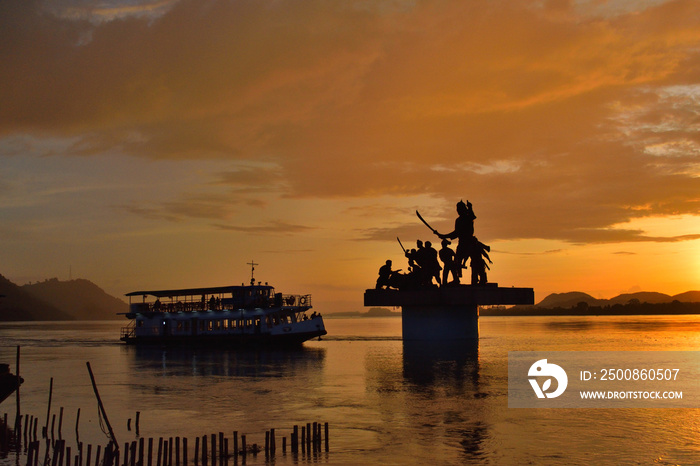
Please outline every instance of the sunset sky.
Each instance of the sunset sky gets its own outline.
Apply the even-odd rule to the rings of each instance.
[[[0,274],[18,284],[50,278],[87,278],[117,297],[133,290],[239,284],[250,279],[250,260],[257,262],[256,279],[275,285],[280,292],[313,293],[315,309],[321,312],[361,310],[363,290],[372,286],[385,259],[407,268],[396,237],[411,246],[417,238],[439,242],[415,215],[416,208],[440,232],[452,231],[459,199],[474,203],[476,236],[492,248],[489,279],[503,286],[534,286],[537,302],[552,292],[582,291],[603,299],[634,290],[675,294],[700,287],[700,1],[627,0],[488,0],[220,0],[5,0],[0,3],[0,219]]]

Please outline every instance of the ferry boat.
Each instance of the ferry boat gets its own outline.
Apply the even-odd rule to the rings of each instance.
[[[251,277],[250,285],[147,291],[137,291],[126,294],[129,298],[129,312],[124,315],[132,321],[121,330],[121,340],[128,344],[206,345],[231,347],[248,346],[300,345],[306,340],[327,335],[322,316],[316,313],[306,314],[312,307],[310,294],[299,295],[277,293],[271,285],[258,283]]]

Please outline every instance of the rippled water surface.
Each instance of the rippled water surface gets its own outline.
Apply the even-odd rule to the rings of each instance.
[[[106,444],[106,438],[99,426],[96,403],[86,365],[89,360],[117,440],[122,444],[137,439],[134,427],[136,412],[140,412],[140,435],[144,437],[195,437],[222,431],[230,437],[234,430],[247,434],[250,442],[264,443],[264,431],[275,427],[278,436],[288,436],[293,425],[317,421],[330,423],[330,452],[301,459],[277,454],[270,464],[325,463],[329,464],[700,464],[700,409],[509,409],[507,401],[507,351],[580,350],[694,350],[700,349],[700,316],[606,317],[482,317],[480,323],[481,339],[478,346],[427,346],[402,342],[400,318],[326,319],[329,335],[320,341],[308,341],[300,351],[247,352],[126,347],[117,341],[122,322],[36,323],[8,323],[0,325],[0,361],[15,365],[16,347],[21,346],[21,374],[25,380],[20,396],[21,412],[38,416],[45,423],[50,381],[53,377],[52,415],[63,407],[62,436],[70,443],[76,440],[77,409],[81,410],[77,433],[83,443]],[[13,422],[16,410],[14,395],[0,406]],[[265,464],[264,454],[247,464]],[[11,455],[0,464],[16,464],[16,458]],[[131,418],[132,430],[126,428]]]

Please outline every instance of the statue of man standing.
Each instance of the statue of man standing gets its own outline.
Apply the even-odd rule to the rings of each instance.
[[[460,268],[465,266],[466,260],[469,256],[470,252],[470,247],[474,233],[474,221],[476,217],[472,208],[472,205],[468,200],[466,204],[461,200],[456,206],[458,216],[455,222],[455,228],[451,233],[445,234],[441,234],[434,232],[442,239],[457,239],[458,243],[455,255],[455,261]]]

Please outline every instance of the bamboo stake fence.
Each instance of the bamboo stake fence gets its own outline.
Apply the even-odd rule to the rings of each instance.
[[[79,430],[80,408],[77,412],[75,427],[76,445],[75,449],[68,445],[62,435],[64,407],[59,407],[58,429],[56,433],[56,414],[50,415],[53,391],[53,377],[50,382],[46,422],[41,431],[41,439],[38,435],[38,417],[20,413],[20,399],[18,386],[14,429],[9,428],[7,412],[0,421],[0,457],[6,457],[11,451],[17,454],[16,466],[20,466],[20,454],[26,455],[26,466],[190,466],[189,461],[195,466],[228,466],[229,462],[245,464],[249,456],[256,458],[258,454],[264,453],[266,461],[274,462],[277,451],[277,434],[274,428],[265,431],[264,448],[257,443],[249,443],[247,435],[234,430],[230,439],[222,432],[195,437],[193,456],[189,454],[187,437],[159,437],[156,451],[154,438],[145,439],[139,435],[140,412],[136,411],[135,426],[136,440],[124,443],[121,450],[107,417],[89,361],[87,367],[101,415],[108,427],[111,441],[105,446],[89,444],[85,445],[80,440]],[[329,452],[329,423],[312,422],[302,426],[294,425],[288,437],[282,435],[281,454],[286,457],[288,445],[294,460],[303,459],[316,459],[321,452]],[[20,347],[17,347],[17,359],[16,374],[19,380]],[[127,430],[131,432],[131,418],[127,422]],[[49,418],[52,422],[49,431]]]
[[[285,457],[289,452],[296,459],[314,458],[324,451],[329,453],[329,423],[316,422],[293,426],[288,436],[281,436],[281,449],[277,445],[279,434],[273,427],[264,433],[264,443],[250,443],[248,435],[233,430],[229,438],[222,432],[194,437],[194,452],[190,454],[191,443],[187,437],[159,437],[156,445],[155,438],[137,438],[118,447],[111,440],[106,446],[86,444],[77,440],[77,447],[72,447],[60,436],[46,436],[42,438],[37,437],[38,417],[25,415],[23,431],[19,433],[6,427],[8,414],[4,413],[0,432],[0,451],[4,456],[13,451],[27,456],[25,466],[222,466],[244,464],[249,457],[257,458],[258,454],[264,454],[266,461],[273,460],[280,452]]]

